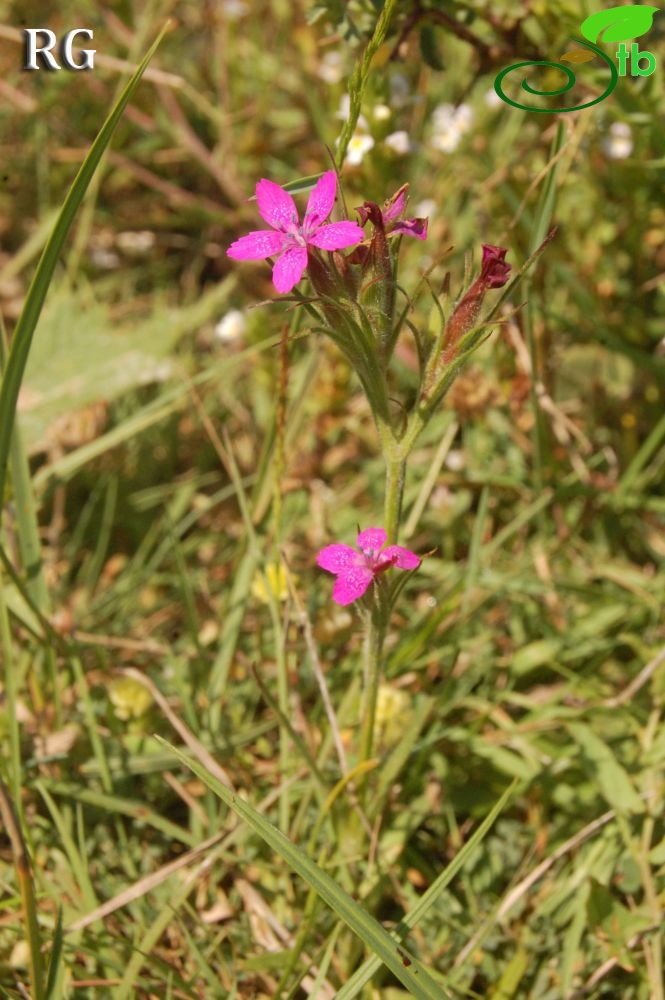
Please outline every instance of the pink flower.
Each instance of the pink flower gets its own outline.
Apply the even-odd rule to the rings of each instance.
[[[357,539],[358,551],[347,545],[338,543],[327,546],[318,554],[317,561],[319,566],[337,577],[333,591],[333,600],[340,605],[347,605],[360,598],[366,591],[377,575],[394,565],[401,569],[410,570],[417,569],[421,561],[419,557],[408,549],[398,545],[391,545],[384,548],[387,537],[384,529],[375,527],[359,532]]]
[[[237,260],[256,260],[277,256],[273,269],[273,282],[278,292],[289,293],[301,278],[307,265],[307,245],[324,250],[333,251],[354,245],[364,238],[363,231],[355,222],[345,221],[324,225],[324,220],[329,216],[335,201],[337,181],[335,172],[331,170],[323,174],[310,194],[303,223],[300,224],[296,205],[291,195],[278,185],[267,179],[260,180],[256,186],[256,197],[260,215],[273,229],[253,231],[234,242],[227,251],[227,256]]]
[[[399,221],[400,217],[406,209],[408,198],[408,183],[401,186],[390,198],[385,201],[382,209],[370,202],[366,202],[356,209],[363,226],[369,218],[377,225],[380,215],[380,220],[387,235],[410,235],[418,239],[425,240],[427,236],[428,220],[423,218],[416,218]]]

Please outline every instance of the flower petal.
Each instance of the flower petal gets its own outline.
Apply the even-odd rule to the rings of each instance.
[[[281,252],[284,248],[286,238],[282,233],[272,230],[262,230],[251,232],[235,241],[227,250],[227,256],[237,260],[252,260],[263,259]]]
[[[307,265],[307,248],[295,246],[284,251],[275,263],[272,274],[273,282],[278,292],[287,294],[299,282]]]
[[[278,185],[268,179],[261,179],[256,186],[256,195],[260,216],[275,229],[285,231],[290,224],[298,224],[298,212],[294,201],[290,194]]]
[[[337,182],[335,171],[331,170],[324,173],[311,192],[307,205],[303,228],[305,233],[317,229],[331,213],[335,201]]]
[[[351,246],[356,244],[364,239],[363,231],[355,222],[344,221],[321,226],[314,234],[307,239],[310,244],[324,250],[336,250]]]
[[[358,546],[365,554],[369,551],[376,553],[380,550],[385,543],[387,538],[387,534],[383,528],[373,527],[359,532],[357,539]]]
[[[421,564],[421,560],[416,554],[402,546],[396,545],[389,545],[381,553],[381,559],[392,559],[394,565],[402,569],[409,570],[418,568]]]
[[[346,570],[337,577],[333,590],[333,600],[340,605],[347,605],[360,598],[367,590],[373,579],[373,574],[371,570],[363,567],[357,567]]]
[[[392,222],[399,217],[406,208],[408,197],[408,183],[404,183],[395,193],[391,198],[387,199],[384,204],[382,212],[384,223]]]
[[[410,235],[418,239],[424,240],[427,236],[428,219],[419,218],[415,218],[396,223],[390,230],[390,235]]]
[[[323,569],[334,574],[338,574],[354,565],[354,562],[358,554],[355,549],[345,544],[340,543],[336,543],[324,547],[319,553],[317,557],[317,565]]]

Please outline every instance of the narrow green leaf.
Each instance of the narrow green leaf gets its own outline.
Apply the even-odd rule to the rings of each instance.
[[[617,496],[624,497],[635,484],[644,468],[657,452],[665,438],[665,413],[654,426],[647,437],[631,460],[619,483],[617,491]]]
[[[112,814],[130,817],[137,823],[159,830],[173,842],[180,842],[191,848],[196,846],[197,840],[193,834],[149,808],[145,802],[95,791],[94,789],[79,788],[73,784],[55,781],[50,783],[49,790],[55,795],[65,796],[73,802],[77,801],[89,804],[98,809],[107,811]]]
[[[417,1000],[441,1000],[443,990],[413,955],[409,954],[403,947],[398,951],[396,943],[384,928],[357,903],[322,869],[280,831],[250,805],[219,782],[199,763],[158,736],[157,740],[175,754],[183,764],[191,770],[230,808],[300,875],[363,942],[393,973]]]
[[[561,984],[561,991],[563,996],[568,996],[572,990],[576,967],[580,959],[580,953],[583,949],[582,941],[587,925],[587,905],[590,885],[589,881],[585,881],[582,885],[577,887],[575,894],[574,911],[572,919],[564,934],[560,968]]]
[[[101,158],[125,109],[166,30],[165,26],[128,82],[93,143],[77,174],[61,208],[54,228],[41,255],[13,336],[9,355],[0,390],[0,498],[4,497],[4,487],[14,419],[19,392],[34,333],[64,242]]]
[[[302,177],[283,185],[284,190],[292,194],[296,194],[308,192],[313,189],[317,182],[324,175],[321,173],[314,174]]]
[[[61,964],[62,958],[63,941],[62,908],[58,907],[56,923],[54,930],[46,987],[45,1000],[57,1000],[62,994],[61,974],[62,968]]]
[[[519,946],[516,952],[505,969],[495,989],[490,995],[492,1000],[511,1000],[518,995],[518,991],[521,983],[530,966],[530,957],[524,946]]]

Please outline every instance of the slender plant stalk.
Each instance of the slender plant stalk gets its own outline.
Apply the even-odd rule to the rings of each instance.
[[[663,913],[656,884],[653,877],[651,862],[649,855],[654,846],[655,819],[651,807],[644,820],[641,841],[638,851],[638,859],[644,890],[645,901],[652,915],[655,928],[653,935],[644,942],[651,954],[651,961],[648,965],[648,972],[652,1000],[664,1000],[665,994],[663,978]],[[651,712],[643,744],[643,750],[648,753],[651,749],[656,735],[662,723],[660,709]],[[651,790],[657,796],[659,779],[651,768],[647,779]]]
[[[45,984],[44,967],[41,950],[41,941],[37,913],[32,872],[28,853],[13,803],[6,785],[0,779],[0,817],[11,844],[22,903],[25,930],[29,951],[29,966],[33,1000],[43,1000],[45,993]]]
[[[359,762],[363,763],[372,758],[378,694],[382,673],[382,652],[390,617],[390,605],[383,589],[380,585],[376,588],[375,603],[368,615],[364,649],[364,675],[365,689],[361,712],[361,736]],[[399,531],[408,449],[395,439],[392,429],[379,422],[378,427],[385,464],[384,526],[389,544],[396,543]],[[366,781],[361,787],[366,788]]]
[[[365,687],[362,711],[360,755],[359,759],[361,763],[372,758],[374,733],[378,692],[381,676],[381,657],[385,633],[385,622],[381,621],[379,611],[373,608],[368,617],[364,649],[364,673]]]
[[[400,455],[396,458],[386,457],[386,481],[384,503],[384,525],[387,535],[387,540],[390,545],[396,543],[399,531],[406,466],[406,456]]]
[[[7,721],[10,752],[10,758],[8,768],[12,797],[19,812],[21,808],[20,792],[21,788],[21,767],[20,734],[17,709],[17,666],[14,660],[9,621],[4,591],[4,572],[0,572],[0,647],[2,651],[4,670],[4,689],[6,700],[6,717]]]
[[[531,294],[533,283],[532,275],[528,275],[525,282],[525,291],[527,302],[525,313],[525,324],[527,344],[530,357],[532,376],[530,380],[529,392],[534,421],[532,433],[533,453],[533,470],[534,486],[537,493],[541,494],[544,486],[544,471],[547,457],[547,428],[536,390],[539,381],[544,381],[542,374],[542,360],[539,353],[535,327],[533,298]],[[550,161],[553,165],[542,188],[537,211],[530,249],[532,253],[540,246],[550,228],[556,198],[557,182],[560,163],[558,156],[563,146],[565,135],[564,124],[559,122],[550,150]],[[546,527],[544,518],[540,517],[540,523],[542,530]]]
[[[348,146],[356,127],[360,114],[364,91],[369,77],[372,61],[385,38],[393,14],[397,5],[397,0],[386,0],[377,21],[374,32],[361,58],[357,64],[349,81],[350,106],[348,119],[344,124],[339,140],[336,155],[336,161],[338,169],[342,167]]]

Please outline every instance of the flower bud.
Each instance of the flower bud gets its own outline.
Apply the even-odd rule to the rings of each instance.
[[[482,244],[483,254],[481,272],[454,311],[447,324],[444,336],[444,344],[441,364],[446,365],[454,358],[460,339],[476,326],[484,296],[487,290],[503,287],[509,279],[511,265],[505,262],[507,249],[486,244]]]

